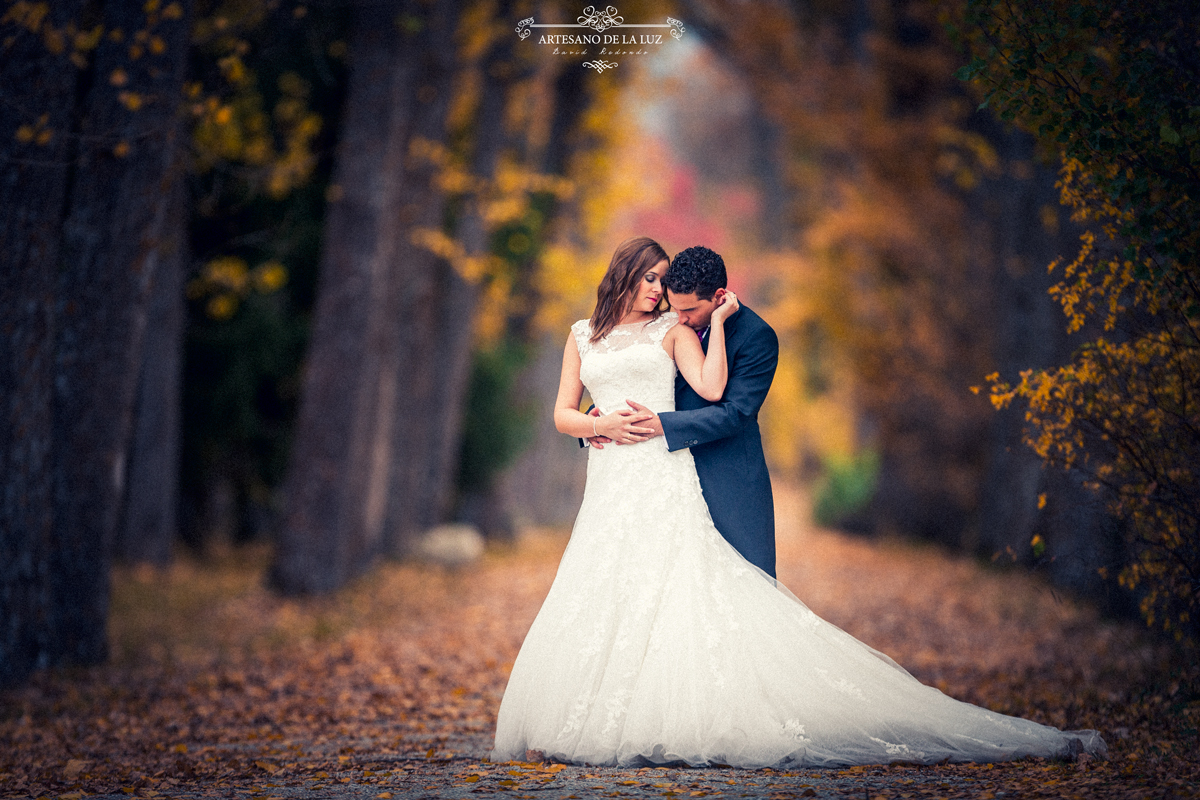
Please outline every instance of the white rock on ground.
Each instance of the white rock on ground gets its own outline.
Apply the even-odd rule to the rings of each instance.
[[[430,529],[421,539],[417,548],[417,554],[422,560],[447,566],[456,567],[471,563],[477,560],[483,555],[485,548],[485,539],[475,526],[467,524],[447,524]]]

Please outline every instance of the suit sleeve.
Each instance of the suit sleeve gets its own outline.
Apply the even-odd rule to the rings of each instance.
[[[754,420],[769,391],[778,362],[778,339],[771,327],[764,327],[761,333],[748,340],[738,352],[731,366],[725,393],[720,401],[699,409],[663,413],[659,415],[669,450],[673,451],[707,443],[733,435]]]

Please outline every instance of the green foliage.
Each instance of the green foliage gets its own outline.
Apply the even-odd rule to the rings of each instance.
[[[969,0],[959,29],[975,56],[958,74],[984,90],[984,105],[1035,133],[1044,144],[1062,153],[1061,199],[1088,228],[1074,261],[1050,265],[1060,280],[1051,291],[1066,312],[1069,331],[1087,330],[1093,335],[1068,366],[1023,374],[1015,387],[991,375],[992,401],[999,407],[1015,401],[1027,405],[1028,441],[1047,462],[1084,470],[1108,494],[1110,510],[1126,521],[1134,556],[1119,574],[1122,585],[1141,590],[1144,617],[1180,639],[1195,640],[1200,629],[1200,334],[1200,269],[1200,48],[1200,8],[1190,1],[1162,0],[1132,5],[1114,0],[1012,4],[998,0]]]
[[[514,382],[517,374],[527,361],[526,348],[507,340],[491,348],[477,351],[474,357],[464,421],[458,479],[459,490],[466,492],[484,491],[491,482],[521,451],[525,443],[529,441],[534,409],[528,404],[519,402],[514,392]]]
[[[284,296],[250,295],[233,318],[216,320],[201,310],[192,313],[186,339],[182,482],[183,492],[195,509],[203,511],[216,480],[230,480],[237,512],[235,535],[242,540],[258,533],[253,520],[270,507],[272,490],[283,478],[298,397],[298,368],[307,336],[305,320],[291,311]],[[209,532],[194,528],[184,531],[189,542],[199,546]]]
[[[823,460],[822,474],[815,497],[813,513],[814,521],[823,526],[834,527],[843,523],[868,505],[875,493],[880,465],[879,453],[869,449],[850,457],[828,457]]]
[[[198,2],[190,58],[195,83],[188,87],[192,142],[189,181],[191,201],[190,239],[195,265],[188,284],[189,309],[184,380],[182,476],[184,495],[202,517],[216,481],[232,482],[238,538],[252,538],[284,473],[298,398],[301,366],[315,294],[328,180],[344,83],[344,15],[336,8],[319,8],[301,15],[262,0]],[[185,535],[198,544],[208,533],[193,526]]]

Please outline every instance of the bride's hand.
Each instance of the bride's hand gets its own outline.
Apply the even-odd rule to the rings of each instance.
[[[599,435],[607,437],[617,444],[626,444],[644,441],[655,432],[651,428],[639,427],[639,424],[651,418],[653,414],[635,411],[631,409],[623,409],[601,416],[596,421],[594,426],[595,432]]]
[[[605,436],[597,434],[596,436],[585,437],[590,446],[594,447],[599,450],[603,449],[605,444],[609,444],[613,441]],[[589,417],[600,418],[601,414],[599,409],[592,406],[587,413]],[[592,421],[598,424],[598,418]]]
[[[723,324],[725,320],[738,310],[740,306],[737,296],[731,291],[727,290],[720,299],[720,303],[713,311],[711,322],[714,324]]]

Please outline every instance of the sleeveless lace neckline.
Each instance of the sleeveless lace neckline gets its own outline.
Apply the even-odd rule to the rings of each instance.
[[[598,341],[591,342],[592,327],[589,319],[578,320],[571,328],[582,356],[590,352],[610,352],[641,344],[654,344],[661,345],[667,333],[678,321],[678,315],[674,312],[666,312],[656,319],[642,320],[617,325]]]
[[[617,326],[598,341],[591,342],[592,330],[590,320],[579,320],[571,327],[581,358],[580,377],[596,406],[605,414],[626,406],[626,399],[634,398],[657,412],[674,410],[674,383],[676,372],[675,363],[662,346],[666,334],[678,321],[678,315],[668,311],[656,319]]]

